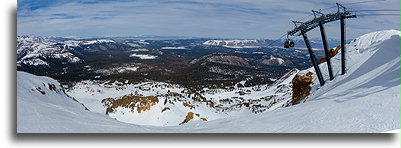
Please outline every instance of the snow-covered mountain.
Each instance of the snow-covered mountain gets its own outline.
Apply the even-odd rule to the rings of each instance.
[[[102,39],[70,40],[66,39],[60,40],[56,40],[50,37],[28,36],[17,36],[17,66],[25,65],[32,66],[49,66],[48,60],[55,59],[71,63],[83,62],[77,55],[77,53],[82,52],[90,52],[103,51],[109,49],[116,49],[117,47],[124,46],[121,48],[127,49],[130,47],[128,44],[124,44],[118,43],[112,40],[106,39]]]
[[[346,75],[341,75],[340,62],[341,52],[331,59],[335,76],[335,80],[329,81],[326,62],[319,65],[326,81],[325,86],[320,86],[313,68],[300,71],[294,69],[270,85],[262,85],[251,87],[244,87],[239,84],[232,88],[220,89],[205,89],[198,91],[189,90],[177,85],[158,82],[151,82],[132,84],[128,81],[122,82],[98,82],[90,81],[79,82],[66,93],[74,97],[76,101],[64,94],[56,81],[46,77],[38,77],[22,72],[17,72],[17,132],[209,132],[289,132],[293,133],[306,132],[383,132],[400,128],[399,116],[400,52],[400,32],[395,30],[387,30],[364,35],[352,41],[346,45],[347,71]],[[78,102],[82,103],[91,111],[85,111],[85,107]],[[144,126],[146,125],[160,125],[158,126]]]
[[[288,66],[293,65],[293,64],[290,60],[286,60],[278,57],[272,56],[274,55],[268,55],[270,56],[265,56],[267,57],[263,60],[262,61],[261,63],[268,65],[275,66],[281,66],[279,65]]]
[[[72,53],[71,52],[70,46],[57,44],[55,41],[48,38],[45,38],[33,36],[18,36],[17,39],[17,65],[19,66],[22,64],[36,66],[42,65],[43,66],[49,66],[49,63],[47,61],[49,58],[65,60],[72,63],[79,62],[81,58],[79,58]]]
[[[266,43],[264,41],[254,40],[208,40],[203,43],[203,45],[217,46],[221,46],[229,48],[259,48],[261,44],[262,44]]]

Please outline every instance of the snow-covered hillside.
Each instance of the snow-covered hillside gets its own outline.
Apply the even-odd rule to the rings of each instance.
[[[205,42],[204,41],[203,45],[218,46],[223,46],[229,48],[257,48],[261,47],[259,46],[260,44],[258,40],[209,40]]]
[[[291,86],[290,82],[292,78],[299,70],[294,69],[271,85],[263,85],[252,87],[234,87],[230,89],[204,89],[200,91],[196,91],[184,88],[180,86],[161,82],[145,82],[137,84],[130,84],[128,80],[124,82],[108,82],[86,81],[78,82],[73,87],[68,89],[67,93],[86,105],[90,110],[98,113],[107,114],[111,117],[123,122],[144,125],[169,126],[180,125],[191,111],[196,116],[187,122],[200,121],[210,121],[231,116],[243,112],[249,114],[258,113],[286,106],[291,98]],[[140,99],[153,100],[151,101],[145,101]]]
[[[244,115],[207,122],[204,125],[194,128],[190,126],[198,126],[195,124],[190,124],[186,125],[189,130],[196,132],[287,132],[293,133],[316,132],[382,132],[399,129],[400,125],[399,115],[400,111],[399,101],[400,95],[400,56],[400,31],[394,30],[387,30],[367,34],[355,39],[351,43],[346,45],[347,65],[347,73],[344,75],[340,75],[340,59],[341,53],[337,54],[332,60],[333,68],[336,78],[332,81],[328,81],[327,65],[324,63],[319,65],[327,83],[321,88],[314,73],[311,94],[303,103],[282,109],[274,110],[253,115]],[[302,75],[308,72],[314,72],[313,68],[299,72],[298,75]]]
[[[276,66],[282,65],[287,66],[293,65],[293,63],[289,60],[285,60],[281,58],[277,57],[272,56],[274,55],[269,55],[271,56],[265,57],[267,58],[263,60],[262,63],[267,65]]]
[[[136,84],[131,84],[118,82],[108,83],[101,83],[89,81],[84,81],[76,84],[73,88],[69,89],[67,93],[73,96],[86,105],[91,110],[103,114],[107,114],[111,117],[123,122],[145,125],[165,126],[178,125],[183,122],[188,113],[191,112],[198,115],[192,120],[202,120],[201,117],[205,120],[211,120],[225,116],[220,114],[215,110],[211,108],[209,103],[207,100],[199,101],[195,100],[200,96],[189,92],[190,91],[177,85],[173,85],[159,82],[151,82]],[[111,109],[113,105],[117,105],[117,101],[122,100],[133,99],[126,104],[120,104],[115,108],[112,109],[114,111],[107,112],[107,108]],[[148,108],[143,110],[139,108],[145,108],[146,105]],[[132,104],[135,106],[130,107],[128,106]],[[150,100],[155,99],[149,102],[146,100]]]
[[[48,59],[57,59],[62,60],[66,62],[73,63],[81,62],[83,60],[75,55],[74,51],[77,50],[74,48],[83,48],[89,51],[94,50],[92,46],[96,46],[102,44],[119,44],[115,42],[116,41],[103,39],[103,40],[96,39],[92,40],[89,39],[85,40],[55,40],[50,37],[28,36],[17,36],[17,66],[25,65],[32,66],[49,66]]]
[[[138,132],[146,132],[148,131],[146,127],[140,127],[136,125],[128,124],[119,122],[105,115],[86,110],[85,106],[64,93],[63,89],[60,87],[58,82],[50,78],[37,76],[24,72],[17,71],[17,132],[20,133],[67,133],[71,132],[75,133],[86,132],[121,132],[125,131]]]
[[[66,61],[74,63],[75,62],[79,62],[80,58],[76,57],[73,53],[70,52],[69,46],[65,45],[64,46],[58,45],[57,46],[56,42],[51,40],[51,39],[39,37],[31,36],[18,36],[17,39],[17,65],[21,65],[22,64],[36,66],[40,65],[44,66],[48,66],[50,64],[45,59],[52,58],[66,60]]]
[[[179,86],[158,82],[138,84],[130,84],[126,82],[96,83],[91,81],[87,82],[80,82],[67,93],[76,98],[79,102],[64,94],[56,81],[46,77],[40,77],[22,72],[17,72],[17,132],[208,132],[289,132],[293,133],[306,132],[384,132],[400,128],[399,116],[400,64],[400,32],[395,30],[387,30],[363,35],[346,45],[347,65],[347,72],[344,76],[340,74],[340,60],[341,52],[332,58],[333,69],[335,77],[333,81],[328,80],[326,62],[319,65],[326,81],[324,86],[320,87],[313,68],[300,71],[294,70],[278,80],[272,86],[265,85],[254,87],[238,87],[223,89],[207,89],[197,92],[192,92]],[[310,94],[299,104],[291,104],[292,86],[291,82],[296,75],[303,75],[312,71],[312,80]],[[124,123],[114,120],[115,119],[126,122],[151,125],[172,125],[170,126],[148,126]],[[266,110],[254,114],[253,108]],[[82,103],[91,111],[86,111],[84,106],[78,102]],[[110,116],[105,115],[106,110]],[[180,122],[185,124],[175,125]],[[204,122],[203,117],[208,120]],[[200,113],[199,117],[196,113]]]

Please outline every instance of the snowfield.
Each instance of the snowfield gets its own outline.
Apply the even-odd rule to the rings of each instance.
[[[156,59],[157,57],[158,56],[143,54],[139,54],[133,53],[135,54],[131,54],[130,57],[136,57],[142,59]]]
[[[185,50],[188,48],[181,46],[177,47],[163,47],[160,49],[165,50]]]
[[[120,97],[125,94],[136,93],[146,96],[175,92],[184,96],[185,89],[168,83],[164,88],[151,88],[155,85],[161,86],[161,82],[138,84],[121,84],[116,82],[108,85],[91,81],[80,82],[65,94],[57,81],[47,77],[41,77],[18,71],[17,76],[17,133],[24,133],[60,133],[102,132],[129,133],[227,133],[343,133],[369,133],[384,132],[399,129],[400,125],[399,115],[400,81],[400,31],[394,30],[387,30],[366,34],[346,44],[346,59],[347,71],[346,75],[341,75],[340,52],[331,59],[335,80],[329,81],[326,62],[319,65],[326,82],[325,86],[320,86],[314,73],[312,88],[309,96],[299,104],[293,105],[288,103],[291,99],[291,82],[294,76],[314,72],[313,68],[300,71],[295,70],[278,80],[271,86],[264,85],[255,87],[224,89],[204,89],[201,93],[207,101],[220,102],[221,106],[214,110],[207,106],[207,102],[198,103],[189,101],[189,97],[184,97],[179,104],[167,104],[171,110],[164,112],[160,110],[166,105],[165,100],[169,97],[161,98],[151,109],[140,114],[121,108],[117,108],[115,113],[107,115],[104,112],[104,107],[99,101],[108,97]],[[239,95],[246,101],[255,101],[263,105],[268,105],[274,102],[267,110],[256,114],[242,106],[231,111],[221,111],[227,107],[231,107],[230,100],[237,101]],[[200,117],[181,125],[175,125],[183,120],[188,111],[200,112]],[[181,102],[198,105],[200,108],[190,109]],[[271,95],[277,95],[275,99],[256,99]],[[204,121],[199,118],[205,116],[208,120]],[[237,92],[244,91],[241,95]],[[170,124],[165,124],[167,120]]]
[[[204,41],[203,45],[217,46],[221,46],[229,48],[260,48],[260,46],[255,46],[260,42],[257,40],[209,40],[205,42]]]
[[[43,60],[44,59],[51,58],[60,59],[64,59],[71,63],[76,63],[81,61],[81,59],[77,57],[72,53],[71,53],[68,45],[66,45],[62,47],[57,46],[55,43],[51,42],[51,39],[39,37],[19,36],[17,38],[17,66],[19,66],[23,64],[27,65],[40,66],[49,66],[49,63]],[[77,44],[75,43],[67,42],[69,43],[67,44]]]

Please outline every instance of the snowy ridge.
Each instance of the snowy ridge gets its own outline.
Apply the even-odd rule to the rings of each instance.
[[[178,46],[180,47],[163,47],[160,49],[165,50],[186,50],[187,48],[183,46]]]
[[[203,45],[218,46],[223,46],[229,48],[258,48],[261,46],[257,46],[259,42],[258,40],[209,40],[205,42],[204,41]]]
[[[341,75],[341,50],[337,55],[331,59],[332,63],[333,71],[333,75],[337,77],[342,77],[339,79],[346,79],[341,82],[344,83],[348,83],[347,88],[351,89],[350,86],[354,87],[359,85],[364,85],[371,80],[376,79],[385,79],[389,76],[381,77],[383,73],[394,72],[388,68],[400,68],[395,66],[399,60],[399,50],[398,52],[399,44],[399,38],[400,32],[396,30],[389,30],[387,31],[380,31],[367,34],[360,37],[352,41],[346,45],[346,66],[347,64],[346,71],[353,77],[345,78]],[[333,82],[329,81],[329,75],[327,69],[327,63],[323,63],[319,65],[322,72],[324,78],[326,82],[330,85],[338,80],[336,80]],[[319,87],[318,84],[319,84],[316,75],[313,75],[314,89],[312,91]],[[314,69],[312,67],[302,71],[298,74],[304,74],[308,72],[313,72],[314,74]],[[394,77],[394,75],[400,75],[396,73],[392,73]],[[381,69],[381,72],[378,72],[378,69]],[[392,77],[396,82],[396,78]],[[361,80],[367,80],[364,82]],[[353,81],[351,82],[345,82],[348,81]],[[324,88],[328,88],[328,86]]]
[[[400,127],[399,115],[400,111],[399,103],[400,77],[400,56],[400,31],[394,30],[387,30],[367,34],[360,37],[346,45],[347,57],[347,73],[344,75],[340,75],[340,59],[341,53],[337,54],[332,60],[333,68],[336,78],[332,81],[327,81],[323,87],[320,87],[317,78],[313,75],[313,83],[311,94],[305,101],[306,102],[281,109],[269,111],[254,115],[241,115],[230,118],[226,118],[208,122],[201,126],[196,126],[196,124],[190,124],[185,128],[194,132],[260,132],[264,133],[268,132],[281,133],[337,133],[367,133],[384,132],[399,129]],[[328,80],[326,62],[319,65],[323,73],[324,78]],[[313,67],[297,73],[301,75],[310,72],[314,72]],[[292,79],[286,79],[287,82]]]
[[[39,37],[19,36],[17,38],[17,65],[21,65],[21,64],[37,66],[40,65],[49,66],[49,62],[48,64],[45,59],[50,58],[63,59],[68,61],[69,62],[73,63],[78,62],[81,60],[69,51],[70,50],[68,46],[59,46],[54,43],[55,42],[46,38]]]
[[[23,64],[33,66],[49,66],[47,59],[51,58],[56,59],[66,60],[68,62],[72,63],[76,63],[82,60],[73,53],[75,47],[87,45],[106,43],[117,43],[112,40],[67,40],[63,41],[53,40],[52,38],[33,36],[17,36],[17,65],[20,66]]]
[[[292,65],[293,63],[289,60],[285,60],[281,58],[277,57],[275,57],[272,55],[271,54],[268,58],[265,56],[267,58],[261,61],[263,64],[275,66],[279,65],[288,66]]]
[[[104,39],[102,40],[91,40],[83,41],[82,43],[83,45],[87,45],[101,43],[114,43],[116,42],[112,40],[108,40]]]
[[[138,54],[134,53],[129,56],[131,57],[135,57],[141,59],[146,59],[144,60],[149,59],[155,59],[158,57],[154,55],[142,54]]]
[[[24,72],[17,71],[17,133],[66,133],[73,132],[77,133],[82,132],[123,132],[124,130],[134,132],[145,132],[146,128],[144,127],[138,128],[138,126],[126,124],[116,121],[106,116],[85,110],[84,106],[64,93],[58,82],[50,78],[37,76]]]

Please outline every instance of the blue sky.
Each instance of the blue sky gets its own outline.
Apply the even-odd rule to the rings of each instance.
[[[399,9],[399,0],[388,0],[369,3],[349,4],[367,0],[338,0],[334,1],[328,0],[297,0],[222,0],[218,1],[212,0],[19,0],[17,8],[17,35],[24,35],[72,37],[122,36],[147,35],[176,36],[210,37],[215,38],[238,38],[261,39],[276,39],[293,28],[292,20],[299,20],[311,14],[311,10],[335,6],[336,1],[343,3],[350,9],[358,10],[375,9]],[[399,16],[382,15],[380,16],[363,16],[347,21],[347,38],[353,38],[369,32],[387,29],[400,29]],[[328,37],[334,39],[339,38],[339,23],[331,23],[326,25]],[[319,32],[315,30],[309,33],[312,38],[319,37]],[[335,12],[337,7],[323,11],[326,13]],[[306,20],[313,17],[309,16]]]

